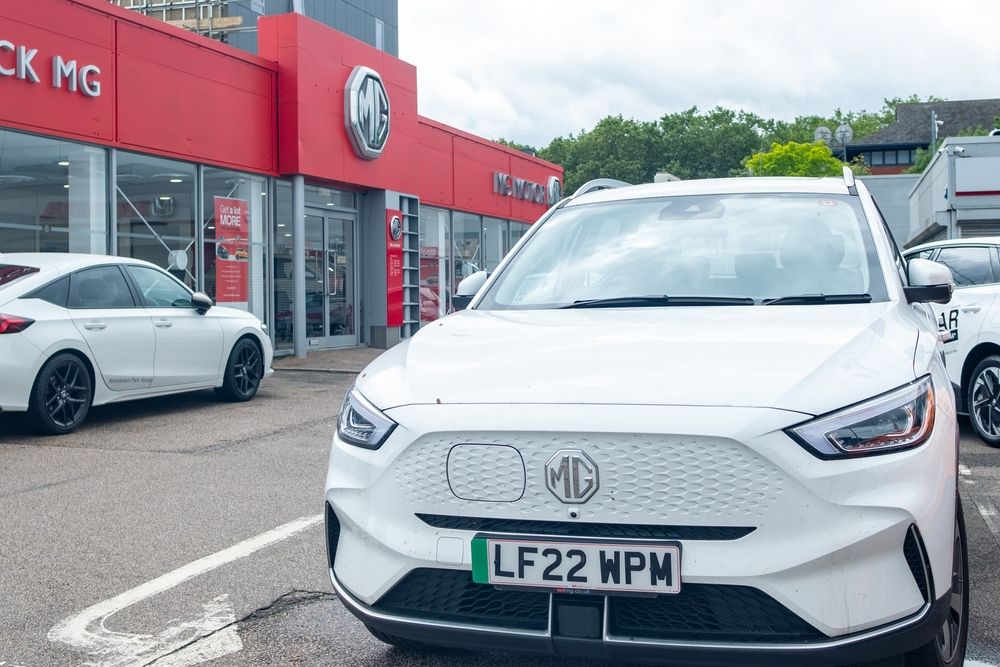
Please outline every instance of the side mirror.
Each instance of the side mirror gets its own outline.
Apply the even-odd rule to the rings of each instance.
[[[456,311],[463,310],[468,306],[487,280],[490,274],[485,271],[478,271],[460,281],[457,290],[457,294],[452,297],[452,303]]]
[[[904,288],[908,303],[938,303],[945,304],[950,301],[955,284],[950,269],[943,264],[920,258],[913,258],[907,262],[907,271],[910,284]]]
[[[201,292],[197,292],[192,295],[191,299],[194,309],[195,307],[200,314],[203,314],[213,307],[213,301],[209,296]]]

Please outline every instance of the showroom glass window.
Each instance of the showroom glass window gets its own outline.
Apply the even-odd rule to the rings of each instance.
[[[205,167],[203,171],[203,188],[204,196],[202,225],[204,238],[204,291],[220,305],[246,309],[264,321],[266,309],[266,232],[268,225],[267,179],[259,176]]]
[[[443,209],[421,206],[420,211],[419,240],[419,250],[420,316],[421,322],[430,322],[449,313],[450,302],[451,266],[449,262],[450,230],[450,212]]]
[[[530,228],[529,224],[511,221],[510,226],[509,241],[508,252],[519,242],[521,238]]]
[[[274,307],[273,332],[276,351],[291,351],[294,345],[293,332],[293,296],[294,292],[293,279],[293,211],[292,184],[287,181],[274,181],[274,240],[273,253]]]
[[[488,217],[483,217],[483,264],[480,268],[487,271],[493,271],[498,265],[508,250],[508,224],[506,220]]]
[[[482,221],[480,216],[456,211],[452,215],[452,248],[453,252],[452,261],[453,265],[452,290],[456,289],[459,282],[463,279],[482,269],[484,261],[482,243]]]
[[[73,252],[107,254],[107,224],[106,151],[100,148],[13,132],[0,129],[0,252]]]
[[[196,169],[192,164],[123,152],[117,152],[117,254],[145,260],[162,267],[194,290],[197,284],[196,243]]]

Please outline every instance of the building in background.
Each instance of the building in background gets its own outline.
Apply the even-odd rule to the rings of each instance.
[[[363,345],[387,348],[448,311],[458,281],[475,271],[494,268],[517,240],[560,197],[561,167],[418,115],[416,68],[390,54],[298,13],[263,16],[257,22],[258,56],[100,0],[35,0],[0,3],[0,36],[12,47],[0,49],[0,253],[48,251],[123,255],[151,261],[222,304],[251,310],[268,324],[278,353],[305,355],[311,349]]]
[[[910,231],[906,247],[946,238],[971,238],[987,236],[1000,236],[1000,136],[973,137],[947,137],[927,168],[922,174],[909,195],[910,215]]]
[[[139,12],[145,15],[223,42],[252,53],[258,53],[257,19],[263,16],[292,12],[298,9],[306,16],[393,55],[398,57],[398,0],[108,0],[116,5]]]
[[[875,200],[898,245],[901,247],[910,238],[910,214],[909,195],[920,176],[919,174],[894,174],[890,175],[866,175],[858,177],[866,186]]]
[[[846,157],[849,162],[860,154],[874,175],[900,174],[914,164],[917,148],[927,149],[938,137],[957,136],[962,132],[977,128],[989,131],[995,127],[995,118],[1000,115],[1000,99],[985,99],[981,100],[964,100],[918,103],[902,103],[896,106],[896,121],[872,134],[857,139],[847,145]]]

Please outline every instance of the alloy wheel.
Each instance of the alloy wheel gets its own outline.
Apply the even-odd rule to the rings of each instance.
[[[256,389],[262,376],[261,363],[261,356],[254,344],[245,344],[239,349],[234,369],[234,377],[236,389],[244,396],[252,394]]]
[[[46,412],[53,423],[62,428],[69,428],[75,426],[86,410],[90,389],[90,383],[85,370],[81,368],[80,364],[70,360],[66,360],[58,364],[49,375],[44,393],[44,403]]]
[[[937,647],[940,655],[945,663],[950,663],[955,657],[960,647],[965,617],[965,562],[962,544],[961,528],[956,519],[956,525],[954,545],[952,585],[950,600],[950,607],[948,616],[937,637]]]
[[[973,386],[971,397],[972,408],[970,412],[980,432],[992,437],[1000,436],[1000,369],[994,366],[987,366],[977,377]]]

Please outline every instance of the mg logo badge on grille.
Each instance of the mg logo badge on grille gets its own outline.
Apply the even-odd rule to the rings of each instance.
[[[544,472],[547,489],[562,502],[568,504],[581,504],[586,502],[595,494],[599,487],[599,472],[597,464],[583,451],[575,449],[558,450],[546,463]]]
[[[390,106],[386,89],[379,74],[370,68],[356,65],[345,86],[345,121],[352,144],[357,154],[364,159],[376,159],[382,154],[389,135],[390,127]]]

